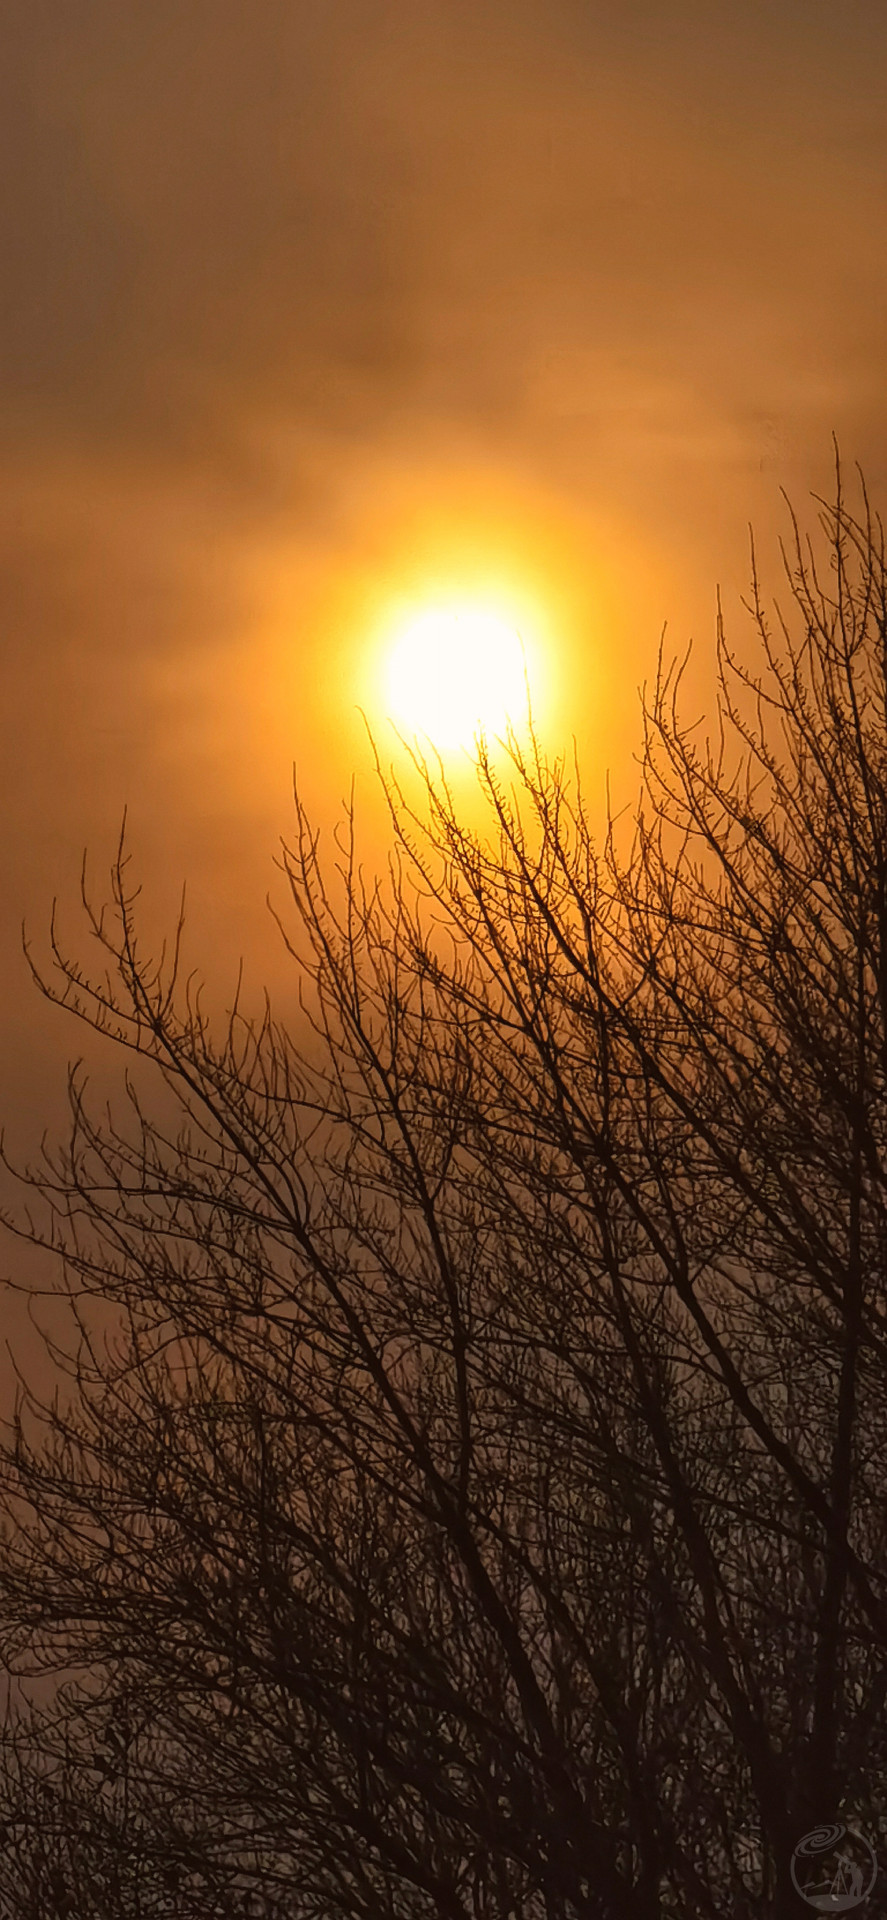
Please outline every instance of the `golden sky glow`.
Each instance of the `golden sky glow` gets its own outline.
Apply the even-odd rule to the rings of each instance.
[[[363,716],[386,763],[402,733],[426,732],[460,780],[465,737],[479,720],[495,736],[510,705],[508,651],[480,645],[442,680],[424,648],[394,664],[409,627],[452,605],[485,613],[522,637],[541,742],[569,754],[574,733],[595,806],[609,771],[620,805],[635,795],[639,686],[651,676],[664,623],[675,651],[695,640],[687,700],[709,713],[716,586],[740,646],[752,519],[765,578],[777,579],[782,484],[801,508],[831,484],[831,430],[882,504],[887,464],[887,92],[884,0],[668,0],[351,0],[294,6],[291,0],[97,0],[14,7],[0,62],[0,157],[10,190],[0,222],[0,566],[2,833],[0,1067],[9,1121],[32,1111],[38,1139],[64,1036],[33,993],[20,951],[21,916],[38,928],[54,893],[74,904],[84,844],[105,872],[126,802],[144,891],[164,925],[187,875],[196,964],[234,966],[242,950],[273,989],[284,966],[263,906],[278,836],[289,831],[291,767],[326,834],[356,773],[358,811],[374,825],[368,866],[387,849]]]

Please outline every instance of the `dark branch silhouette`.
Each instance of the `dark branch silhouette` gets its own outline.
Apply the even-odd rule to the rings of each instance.
[[[58,1251],[79,1333],[68,1397],[43,1407],[25,1388],[0,1470],[5,1518],[0,1566],[0,1654],[16,1676],[68,1676],[48,1704],[8,1714],[0,1904],[22,1920],[260,1915],[280,1920],[656,1920],[799,1912],[789,1871],[794,1848],[813,1826],[844,1819],[878,1843],[887,1822],[885,1397],[887,1204],[887,598],[883,531],[866,498],[850,513],[839,464],[816,547],[793,525],[785,560],[792,614],[770,623],[754,564],[750,611],[758,669],[719,632],[719,741],[702,745],[677,711],[683,669],[662,664],[645,710],[642,794],[630,847],[593,840],[577,774],[513,739],[510,785],[479,749],[489,832],[467,830],[440,774],[423,761],[424,811],[382,770],[394,847],[387,881],[369,885],[358,863],[352,812],[327,864],[297,795],[295,842],[282,856],[295,917],[281,929],[302,979],[303,1037],[235,1009],[215,1036],[192,979],[180,982],[181,922],[170,961],[144,955],[123,837],[108,910],[85,906],[101,958],[95,973],[69,958],[54,928],[41,990],[134,1056],[126,1124],[92,1114],[82,1073],[71,1072],[71,1138],[25,1174],[43,1213],[12,1228]],[[164,1097],[152,1107],[146,1062],[160,1070]]]

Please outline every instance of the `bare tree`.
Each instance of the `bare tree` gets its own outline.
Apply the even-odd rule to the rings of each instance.
[[[10,1915],[35,1911],[15,1890],[45,1866],[40,1914],[357,1916],[650,1920],[792,1911],[792,1849],[814,1825],[846,1819],[878,1840],[885,1801],[885,1334],[887,1051],[887,583],[881,522],[846,506],[840,467],[817,550],[793,522],[785,562],[794,614],[771,627],[754,569],[750,613],[762,660],[756,674],[731,651],[719,619],[719,744],[700,747],[677,711],[682,668],[660,668],[645,714],[642,796],[630,849],[595,844],[576,775],[513,739],[511,786],[478,754],[490,831],[470,833],[429,765],[421,814],[382,767],[394,848],[386,882],[364,882],[351,815],[327,866],[297,795],[295,844],[282,855],[297,919],[281,929],[303,978],[304,1036],[235,1009],[218,1037],[177,965],[143,956],[122,839],[109,914],[85,905],[106,972],[93,977],[53,940],[43,991],[158,1071],[180,1118],[169,1127],[133,1077],[126,1124],[94,1118],[75,1069],[70,1141],[24,1175],[48,1213],[12,1227],[58,1252],[80,1332],[70,1396],[47,1407],[25,1393],[0,1464],[7,1517],[0,1561],[0,1652],[17,1675],[72,1673],[60,1704],[9,1728],[5,1815],[16,1857],[0,1884]],[[97,1337],[95,1305],[116,1313],[114,1338]]]

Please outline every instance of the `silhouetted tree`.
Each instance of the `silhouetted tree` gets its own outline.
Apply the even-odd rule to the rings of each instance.
[[[14,1916],[236,1916],[646,1920],[792,1912],[792,1848],[816,1824],[847,1819],[877,1840],[884,1830],[887,1663],[887,1375],[887,582],[881,521],[846,507],[839,466],[835,502],[821,505],[827,571],[796,525],[784,560],[795,611],[773,631],[752,568],[759,674],[731,652],[719,617],[719,745],[699,747],[677,712],[682,668],[660,669],[645,715],[642,795],[630,848],[594,843],[577,776],[512,740],[513,784],[479,751],[490,832],[468,831],[441,777],[422,760],[423,810],[383,773],[395,848],[386,882],[368,886],[358,865],[351,814],[330,868],[296,796],[297,838],[282,860],[298,919],[284,936],[304,977],[302,1037],[235,1009],[219,1036],[176,966],[142,955],[122,840],[109,917],[85,905],[106,973],[92,977],[53,941],[45,993],[158,1069],[181,1118],[169,1127],[129,1077],[127,1123],[90,1115],[82,1075],[71,1073],[71,1140],[26,1176],[49,1216],[15,1228],[59,1253],[80,1332],[72,1394],[45,1407],[26,1392],[0,1463],[6,1518],[0,1562],[0,1652],[16,1674],[70,1675],[61,1700],[8,1725],[3,1898]],[[114,1337],[99,1337],[94,1306],[116,1314]]]

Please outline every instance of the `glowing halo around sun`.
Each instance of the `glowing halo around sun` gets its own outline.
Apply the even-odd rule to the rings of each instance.
[[[389,650],[387,664],[387,713],[404,735],[425,736],[437,750],[469,748],[480,738],[504,737],[510,726],[519,732],[529,719],[530,664],[523,638],[512,624],[484,608],[459,605],[433,606],[410,619],[398,634]]]

